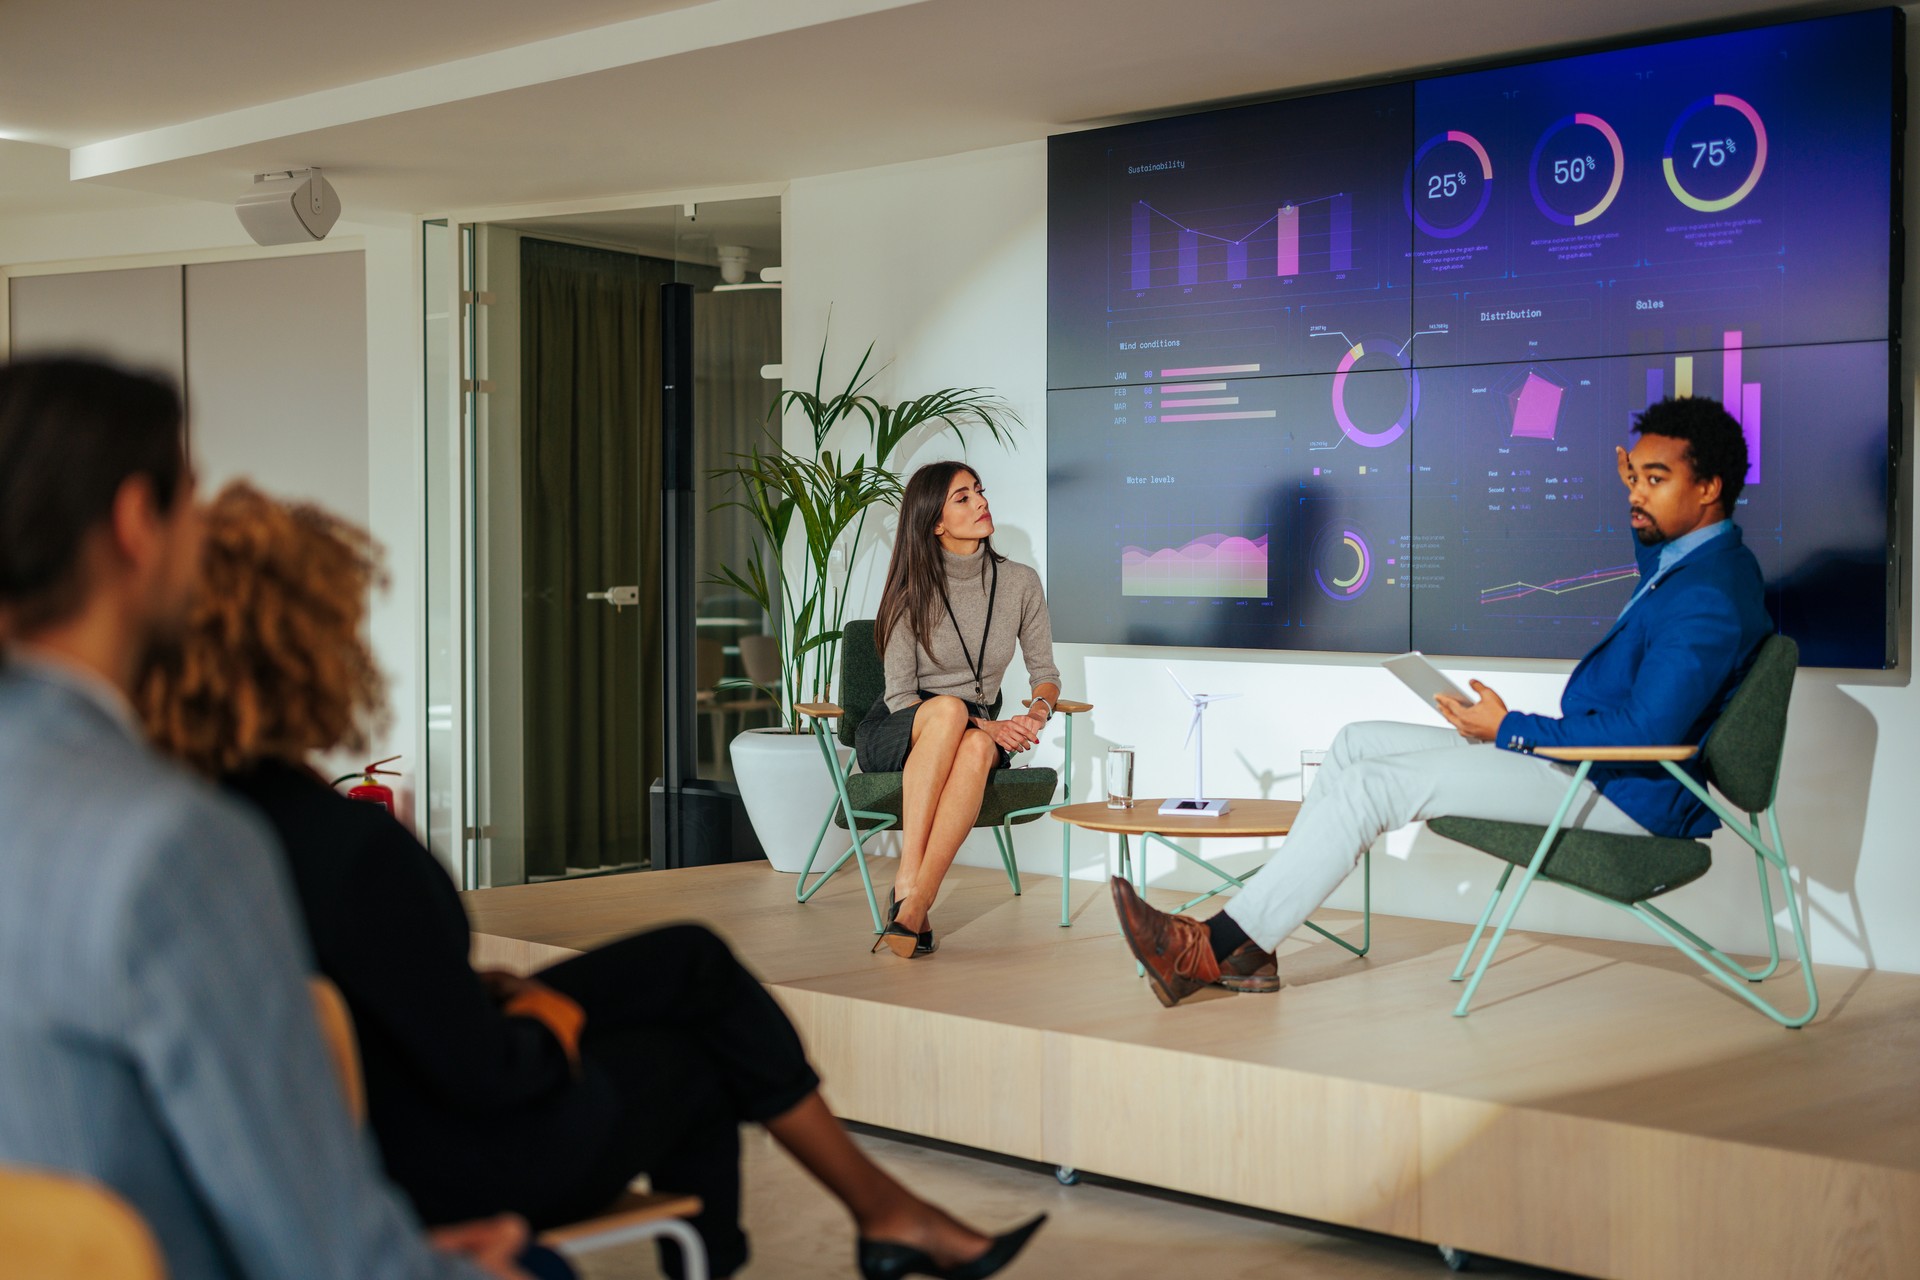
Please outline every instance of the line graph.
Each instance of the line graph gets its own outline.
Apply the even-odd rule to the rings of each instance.
[[[1196,227],[1142,199],[1132,203],[1128,271],[1129,288],[1139,292],[1158,287],[1192,287],[1211,275],[1211,282],[1240,283],[1255,275],[1284,278],[1302,275],[1302,241],[1308,239],[1313,257],[1324,255],[1322,270],[1338,273],[1350,271],[1353,265],[1353,217],[1351,196],[1345,192],[1282,204],[1251,229],[1236,235]],[[1307,207],[1326,205],[1325,230],[1302,236],[1302,213]],[[1168,229],[1159,233],[1164,247],[1155,254],[1156,218]]]
[[[1640,574],[1637,565],[1629,564],[1593,570],[1585,574],[1555,579],[1540,585],[1521,581],[1483,589],[1479,592],[1479,603],[1483,605],[1522,598],[1535,593],[1562,595],[1605,585],[1614,582],[1637,578]]]

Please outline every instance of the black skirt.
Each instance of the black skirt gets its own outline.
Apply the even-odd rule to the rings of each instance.
[[[917,691],[922,701],[900,711],[889,710],[884,697],[877,699],[855,730],[856,757],[861,770],[868,773],[895,772],[903,769],[912,744],[912,728],[917,711],[932,695],[923,690]],[[969,716],[996,719],[1003,699],[997,697],[991,707],[968,701]],[[1004,748],[997,747],[996,768],[1006,768],[1012,758]]]

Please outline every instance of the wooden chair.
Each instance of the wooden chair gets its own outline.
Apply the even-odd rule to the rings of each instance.
[[[837,789],[796,887],[797,901],[804,903],[851,858],[863,881],[876,935],[884,928],[864,850],[863,840],[902,821],[902,772],[847,773],[833,744],[832,722],[837,721],[839,742],[852,747],[860,720],[885,691],[885,677],[872,619],[846,623],[842,635],[840,685],[847,707],[826,703],[801,704],[797,709],[811,719],[813,730]],[[997,769],[990,774],[975,828],[991,828],[1015,896],[1022,892],[1010,829],[1044,815],[1070,802],[1073,759],[1073,716],[1093,710],[1092,704],[1062,699],[1054,709],[1065,718],[1064,779],[1052,768],[1036,767]],[[830,824],[851,830],[853,846],[809,885],[806,881]],[[1062,822],[1061,926],[1070,926],[1069,901],[1071,825]],[[1053,800],[1057,787],[1062,799]]]
[[[1463,1017],[1526,892],[1536,879],[1563,885],[1590,898],[1628,912],[1758,1010],[1787,1028],[1801,1028],[1818,1013],[1818,991],[1775,806],[1797,650],[1793,640],[1777,635],[1764,640],[1753,666],[1701,746],[1623,746],[1539,749],[1535,754],[1579,765],[1557,813],[1548,827],[1456,817],[1430,819],[1430,830],[1508,861],[1452,976],[1460,981],[1515,867],[1523,868],[1520,885],[1454,1010]],[[1747,969],[1649,901],[1701,877],[1710,867],[1711,851],[1703,841],[1650,836],[1636,837],[1561,828],[1567,812],[1594,763],[1661,766],[1705,805],[1755,852],[1770,955],[1763,968]],[[1751,988],[1779,969],[1780,953],[1768,873],[1769,864],[1779,872],[1808,998],[1806,1011],[1790,1017]],[[1702,754],[1706,779],[1725,799],[1746,812],[1744,820],[1679,766]]]
[[[778,641],[772,636],[741,636],[738,646],[745,678],[725,676],[725,649],[720,640],[702,637],[696,641],[697,708],[700,714],[715,717],[714,757],[716,765],[725,764],[730,736],[727,719],[737,716],[739,726],[744,730],[750,715],[777,715],[780,703],[762,691],[779,685]],[[764,652],[767,645],[773,645],[772,673],[766,672]]]
[[[0,1165],[0,1274],[43,1280],[165,1280],[166,1269],[156,1241],[141,1217],[118,1194],[91,1180],[64,1172]]]
[[[598,1217],[541,1232],[539,1243],[569,1254],[582,1254],[661,1235],[676,1241],[681,1247],[685,1280],[709,1280],[704,1243],[687,1220],[701,1212],[699,1197],[629,1190]],[[366,1101],[355,1033],[348,1007],[337,987],[325,977],[312,977],[310,983],[318,1021],[351,1114],[357,1124],[365,1123]]]

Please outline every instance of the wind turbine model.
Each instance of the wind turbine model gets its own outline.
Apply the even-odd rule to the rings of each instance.
[[[1185,799],[1174,798],[1163,801],[1157,812],[1162,815],[1223,816],[1229,811],[1230,802],[1223,799],[1204,799],[1204,735],[1202,731],[1204,711],[1210,703],[1240,696],[1236,694],[1195,694],[1188,690],[1169,667],[1168,673],[1194,708],[1187,740],[1195,745],[1195,770],[1193,796]]]

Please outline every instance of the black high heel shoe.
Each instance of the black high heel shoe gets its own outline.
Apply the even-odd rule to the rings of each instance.
[[[1046,1220],[1047,1214],[1041,1214],[1024,1224],[993,1239],[984,1253],[971,1260],[946,1268],[937,1267],[928,1253],[912,1246],[891,1242],[860,1239],[857,1244],[857,1264],[863,1280],[903,1280],[910,1275],[932,1277],[936,1280],[983,1280],[998,1273],[1017,1255]]]
[[[927,923],[928,927],[917,933],[895,923],[900,905],[890,887],[885,929],[870,950],[870,954],[877,951],[883,943],[900,958],[911,958],[927,955],[937,950],[929,916]],[[907,948],[898,940],[913,936],[915,940],[912,948]]]

